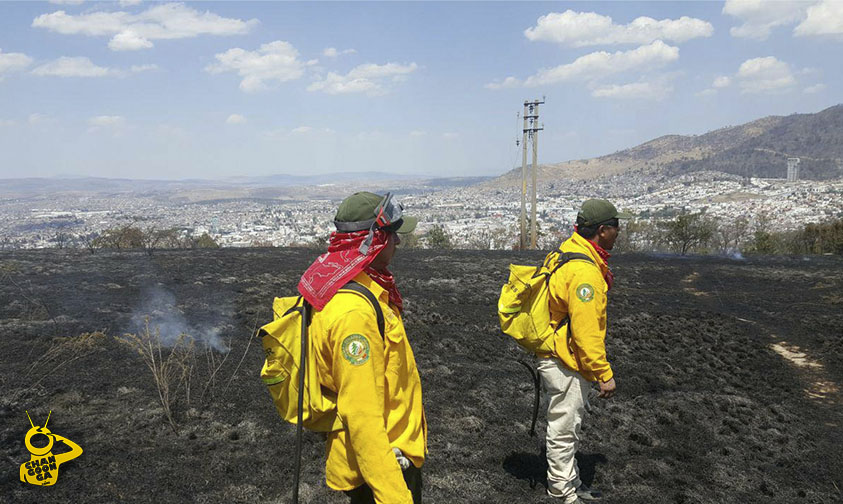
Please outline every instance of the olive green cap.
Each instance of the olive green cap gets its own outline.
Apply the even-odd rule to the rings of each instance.
[[[603,199],[589,199],[584,202],[577,216],[578,221],[582,220],[581,225],[586,227],[598,224],[614,219],[627,219],[631,218],[631,214],[619,212],[613,204],[607,200]]]
[[[384,198],[384,196],[369,192],[357,192],[346,198],[340,203],[335,216],[334,221],[344,223],[361,223],[360,230],[369,229],[373,220],[376,216],[375,212],[378,206]],[[402,215],[401,220],[402,223],[396,232],[403,234],[411,233],[415,228],[418,222],[417,218],[405,215]]]

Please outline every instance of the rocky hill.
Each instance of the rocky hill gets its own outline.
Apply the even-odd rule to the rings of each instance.
[[[539,167],[538,178],[544,182],[562,178],[577,179],[590,179],[630,172],[646,174],[677,175],[697,171],[710,170],[746,176],[781,178],[786,177],[786,158],[800,157],[801,178],[821,180],[843,177],[843,105],[837,105],[817,113],[767,117],[737,126],[726,127],[703,134],[690,136],[666,135],[637,146],[602,157],[543,165]],[[521,169],[516,168],[487,184],[501,186],[516,186],[520,183]]]

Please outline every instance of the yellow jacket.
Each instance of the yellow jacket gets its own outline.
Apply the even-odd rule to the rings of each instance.
[[[567,317],[570,321],[567,331],[563,329],[556,333],[554,344],[556,356],[570,369],[578,372],[588,381],[609,381],[614,375],[606,356],[605,344],[606,326],[607,284],[603,276],[609,267],[586,238],[575,233],[559,247],[562,252],[574,252],[584,254],[592,259],[593,264],[583,260],[571,260],[556,271],[551,277],[549,285],[549,300],[551,316],[551,325],[556,329]]]
[[[385,320],[385,340],[379,334],[375,312],[368,300],[358,294],[346,293],[336,294],[320,312],[314,312],[310,332],[314,337],[318,372],[322,386],[337,393],[337,409],[344,428],[328,434],[327,443],[326,479],[329,487],[339,491],[350,490],[366,483],[372,488],[376,503],[382,504],[412,504],[413,500],[392,449],[397,447],[417,467],[421,467],[425,459],[427,430],[422,403],[421,384],[413,353],[406,335],[400,313],[388,300],[388,292],[362,271],[353,280],[369,289],[379,301]]]

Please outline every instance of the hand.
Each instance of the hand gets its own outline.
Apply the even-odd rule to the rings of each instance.
[[[614,378],[613,378],[605,382],[599,382],[600,391],[598,395],[599,398],[607,399],[611,398],[614,394],[616,389],[616,384]]]
[[[407,458],[406,458],[401,450],[393,446],[392,450],[395,455],[400,467],[403,471],[409,468],[412,462]]]

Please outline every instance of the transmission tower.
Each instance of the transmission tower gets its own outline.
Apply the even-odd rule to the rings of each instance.
[[[526,202],[527,180],[527,152],[528,142],[532,142],[532,197],[530,243],[530,249],[536,249],[537,243],[536,196],[537,174],[538,132],[544,129],[538,122],[539,114],[539,105],[546,103],[543,96],[542,100],[524,101],[522,149],[522,177],[520,231],[520,246],[522,250],[527,248],[526,225]]]

